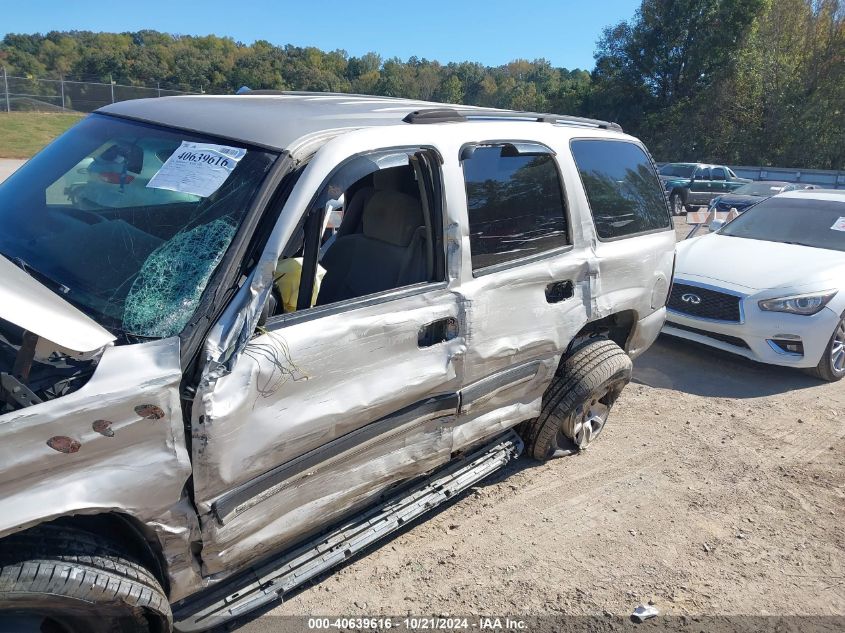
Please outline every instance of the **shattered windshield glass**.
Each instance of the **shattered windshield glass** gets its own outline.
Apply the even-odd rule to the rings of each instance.
[[[81,122],[22,167],[0,187],[0,253],[113,332],[153,338],[177,335],[189,321],[211,276],[229,246],[255,194],[276,156],[232,141],[219,141],[197,135],[95,114]]]

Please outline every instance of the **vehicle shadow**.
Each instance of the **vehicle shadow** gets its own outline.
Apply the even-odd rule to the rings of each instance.
[[[311,589],[333,575],[366,557],[376,550],[389,546],[393,542],[401,538],[421,523],[430,521],[474,494],[478,490],[498,484],[521,471],[541,466],[543,463],[530,458],[524,454],[470,487],[416,518],[330,569],[323,572],[287,593],[277,601],[245,614],[239,618],[224,625],[209,629],[208,633],[228,633],[236,631],[240,633],[275,633],[281,630],[281,626],[297,622],[302,619],[295,616],[289,616],[291,621],[285,621],[286,616],[273,617],[267,615],[285,602],[295,599],[300,594]],[[331,609],[327,608],[326,612],[331,614]]]
[[[743,399],[770,395],[818,386],[822,382],[798,369],[763,364],[713,348],[663,334],[650,349],[634,362],[633,382],[653,387],[671,389],[699,396]]]

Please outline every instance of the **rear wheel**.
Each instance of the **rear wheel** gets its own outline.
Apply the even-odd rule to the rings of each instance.
[[[684,215],[685,211],[685,206],[683,198],[680,192],[673,192],[670,197],[670,205],[672,212],[673,216],[679,216]]]
[[[5,538],[0,543],[0,633],[163,633],[170,631],[172,619],[169,603],[159,583],[152,573],[114,544],[87,531],[51,524],[46,524]]]
[[[811,372],[816,376],[826,381],[833,382],[840,380],[845,376],[845,316],[842,317],[836,327],[817,367]]]
[[[528,453],[534,458],[542,461],[575,453],[585,449],[602,431],[606,423],[611,409],[624,387],[631,379],[632,363],[626,353],[614,342],[604,339],[594,339],[576,350],[564,361],[561,375],[554,378],[544,396],[540,417],[522,424],[521,431]]]

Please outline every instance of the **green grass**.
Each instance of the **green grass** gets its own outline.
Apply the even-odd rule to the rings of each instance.
[[[0,158],[29,158],[56,137],[80,120],[84,115],[25,112],[0,112]]]

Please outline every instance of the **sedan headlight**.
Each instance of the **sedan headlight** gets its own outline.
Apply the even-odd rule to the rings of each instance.
[[[833,297],[837,294],[838,290],[829,290],[820,292],[801,295],[763,300],[758,302],[760,309],[764,311],[782,312],[801,315],[813,315],[821,311]]]

